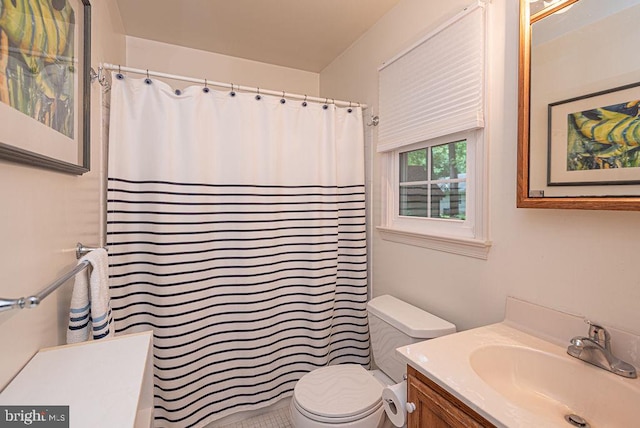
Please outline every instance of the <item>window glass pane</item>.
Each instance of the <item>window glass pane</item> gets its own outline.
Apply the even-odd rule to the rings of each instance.
[[[466,176],[466,140],[431,147],[431,157],[432,167],[431,176],[432,180],[449,179],[453,179]]]
[[[403,216],[426,217],[428,216],[428,186],[424,185],[420,186],[400,186],[399,211],[399,215]]]
[[[431,217],[436,218],[457,219],[462,220],[466,220],[466,183],[440,183],[431,185]]]
[[[427,148],[400,153],[400,182],[406,182],[427,181]]]

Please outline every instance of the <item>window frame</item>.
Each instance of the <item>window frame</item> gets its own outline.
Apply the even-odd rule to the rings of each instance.
[[[382,178],[381,188],[382,192],[382,213],[381,224],[377,228],[383,239],[482,259],[486,259],[491,244],[487,239],[486,187],[487,183],[485,163],[486,156],[485,143],[485,128],[453,133],[422,142],[403,146],[381,154]],[[400,153],[463,140],[467,140],[466,205],[466,220],[403,216],[399,216],[400,184]]]

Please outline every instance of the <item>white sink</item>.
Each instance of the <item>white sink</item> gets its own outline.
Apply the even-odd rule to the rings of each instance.
[[[570,356],[566,352],[566,348],[526,333],[504,323],[499,323],[403,347],[397,349],[400,357],[451,393],[498,427],[521,428],[568,428],[573,427],[565,419],[565,415],[575,414],[587,421],[591,428],[621,428],[640,427],[640,379],[630,379],[619,376]]]
[[[560,422],[566,414],[577,414],[593,427],[627,427],[640,426],[637,409],[640,404],[640,391],[623,378],[575,359],[567,355],[557,355],[522,346],[493,345],[480,347],[472,352],[469,359],[472,368],[484,382],[511,402],[534,413],[551,415],[556,415]]]

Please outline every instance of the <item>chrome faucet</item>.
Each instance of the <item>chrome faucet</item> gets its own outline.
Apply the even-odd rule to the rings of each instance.
[[[636,368],[628,363],[621,360],[613,355],[611,351],[610,336],[609,332],[602,326],[585,320],[589,327],[588,337],[582,337],[578,336],[571,339],[571,343],[567,349],[567,353],[572,356],[618,375],[629,378],[637,378]]]

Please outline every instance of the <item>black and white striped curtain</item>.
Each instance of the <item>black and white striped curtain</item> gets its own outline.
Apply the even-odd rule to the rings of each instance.
[[[234,412],[257,409],[291,395],[296,381],[307,371],[329,364],[370,362],[365,304],[367,299],[363,126],[361,108],[346,109],[302,102],[244,93],[231,94],[192,86],[178,95],[163,82],[129,78],[113,79],[110,126],[107,221],[111,295],[117,335],[152,329],[154,333],[155,423],[157,427],[202,426]]]

